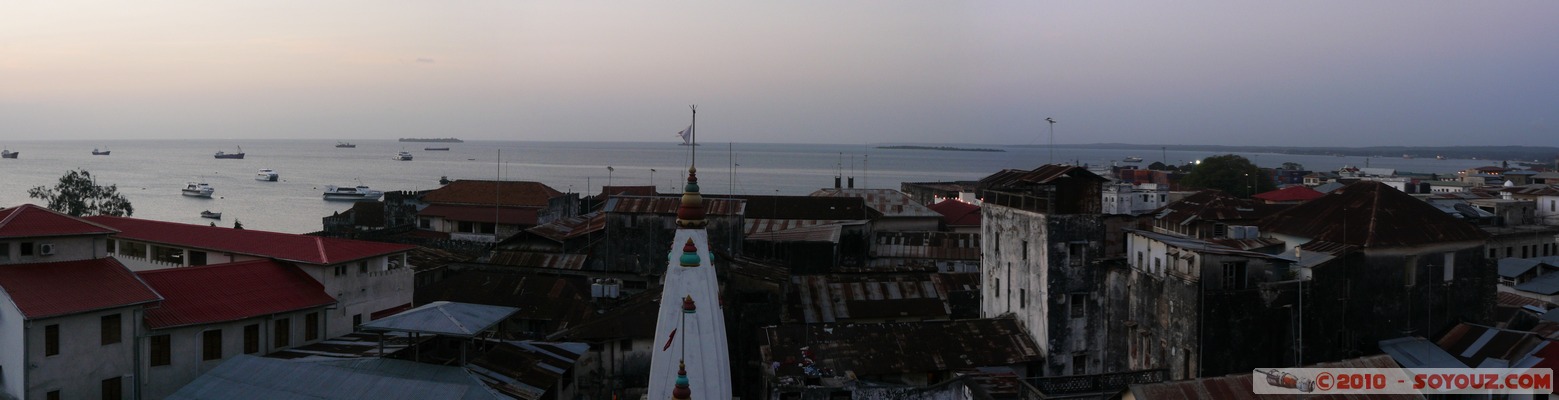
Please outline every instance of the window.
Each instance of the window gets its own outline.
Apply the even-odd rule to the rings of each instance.
[[[34,242],[21,242],[20,247],[19,256],[29,256],[33,255],[34,251]]]
[[[341,276],[345,275],[346,271],[346,265],[335,265],[333,271],[333,276]]]
[[[992,286],[994,294],[995,294],[994,298],[1000,298],[1001,288],[1001,281],[999,277],[994,277],[995,284]]]
[[[999,253],[1001,250],[1000,246],[1001,240],[1001,231],[996,231],[995,234],[995,240],[993,241],[994,251]]]
[[[1022,241],[1021,254],[1022,254],[1021,259],[1024,260],[1028,260],[1029,246],[1027,239]]]
[[[44,332],[44,344],[45,356],[53,356],[59,354],[59,326],[56,324],[45,326]]]
[[[164,334],[149,337],[150,345],[150,366],[165,366],[171,364],[171,335]]]
[[[1246,270],[1244,262],[1222,262],[1223,273],[1222,276],[1223,289],[1244,289],[1246,281]]]
[[[431,219],[425,218],[420,218],[418,221],[419,228],[424,229],[431,229]]]
[[[243,352],[246,354],[254,354],[259,352],[259,332],[260,324],[252,324],[244,327],[243,339],[244,343],[244,348]]]
[[[305,341],[312,341],[319,338],[319,313],[317,312],[307,313],[305,317]]]
[[[10,243],[6,242],[0,242],[0,259],[8,259],[10,256]]]
[[[1026,289],[1019,289],[1019,304],[1020,308],[1026,308]]]
[[[122,330],[121,325],[121,316],[116,314],[101,316],[100,321],[101,345],[115,344],[120,342]]]
[[[152,259],[156,261],[183,265],[183,250],[181,249],[162,246],[152,246]]]
[[[1136,263],[1137,267],[1141,268],[1145,268],[1144,259],[1144,254],[1141,250],[1137,252]]]
[[[358,264],[358,273],[361,274],[366,274],[368,271],[368,265],[367,261],[359,261]]]
[[[459,221],[457,224],[458,228],[457,229],[458,232],[475,232],[476,230],[473,223],[468,221]]]
[[[273,335],[273,346],[277,348],[287,347],[290,343],[290,320],[284,318],[273,321],[274,332]]]
[[[1157,274],[1162,271],[1162,259],[1157,257],[1152,260],[1154,261],[1153,266],[1153,273]]]
[[[113,253],[116,251],[116,247],[117,241],[110,239],[106,241],[106,251],[109,253]]]
[[[1507,246],[1506,248],[1505,257],[1513,257],[1514,255],[1513,247],[1511,247]]]
[[[1087,371],[1086,365],[1087,359],[1085,355],[1074,355],[1072,362],[1073,371],[1072,372],[1073,375],[1086,375]]]
[[[630,352],[632,349],[632,341],[629,339],[625,339],[620,341],[619,347],[620,351],[625,352]]]
[[[1086,262],[1086,253],[1087,245],[1084,243],[1074,243],[1069,245],[1069,263],[1073,266],[1083,266]]]
[[[202,333],[202,360],[220,360],[222,357],[222,331],[218,329],[216,330],[209,330]]]
[[[1493,259],[1497,259],[1497,253],[1498,253],[1497,249],[1491,248],[1489,250],[1488,258]]]
[[[362,314],[355,314],[352,319],[352,324],[354,331],[363,323],[363,319]]]
[[[1448,282],[1454,279],[1455,255],[1453,252],[1446,252],[1444,255],[1443,281]]]
[[[1071,318],[1084,318],[1086,315],[1086,306],[1088,295],[1085,293],[1078,293],[1076,294],[1071,294],[1068,299]]]
[[[147,253],[147,246],[145,243],[133,242],[127,242],[129,241],[123,243],[123,245],[119,254],[131,257],[140,258],[145,258]]]
[[[200,266],[207,265],[207,253],[202,251],[191,251],[189,254],[189,266]]]
[[[1227,226],[1224,224],[1214,224],[1213,237],[1216,238],[1222,238],[1226,236]]]
[[[123,397],[123,383],[121,377],[116,376],[102,381],[102,398],[105,400],[121,400]]]

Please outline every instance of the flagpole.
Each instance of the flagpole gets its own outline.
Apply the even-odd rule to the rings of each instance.
[[[696,167],[696,152],[695,150],[697,146],[696,137],[696,105],[690,105],[690,109],[692,112],[692,119],[689,131],[691,145],[689,146],[690,154],[690,167]]]

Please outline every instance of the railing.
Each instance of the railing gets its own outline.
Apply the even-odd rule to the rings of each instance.
[[[1156,369],[1105,374],[1028,378],[1023,380],[1022,391],[1036,390],[1040,393],[1024,393],[1024,398],[1046,398],[1073,397],[1090,394],[1114,394],[1125,390],[1131,385],[1164,382],[1168,370]]]

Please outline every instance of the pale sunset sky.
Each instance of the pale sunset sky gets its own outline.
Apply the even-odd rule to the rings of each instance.
[[[989,1],[267,1],[10,1],[0,2],[0,140],[246,138],[380,139],[451,136],[469,140],[666,141],[689,123],[687,104],[699,104],[700,137],[721,142],[1039,144],[1048,134],[1045,117],[1056,118],[1056,144],[1105,143],[1331,146],[1400,145],[1559,145],[1559,1],[1440,2],[1407,1],[1191,2]]]

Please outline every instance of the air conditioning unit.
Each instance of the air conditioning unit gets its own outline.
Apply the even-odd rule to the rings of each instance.
[[[39,251],[40,255],[47,256],[55,254],[55,248],[53,244],[44,243],[39,246]]]

